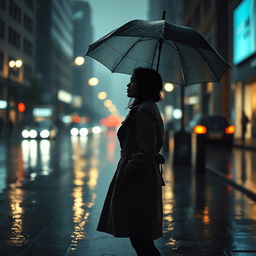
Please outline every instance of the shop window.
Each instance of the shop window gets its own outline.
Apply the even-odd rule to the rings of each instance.
[[[31,42],[25,38],[23,40],[23,51],[30,56],[34,55],[33,54],[33,46]]]
[[[0,38],[3,39],[4,39],[5,35],[5,22],[0,19]]]
[[[15,30],[13,28],[9,27],[8,34],[8,39],[9,43],[19,49],[20,49],[21,41],[21,37],[19,33]]]
[[[17,22],[21,23],[21,8],[12,0],[10,0],[9,3],[9,15],[14,18]]]

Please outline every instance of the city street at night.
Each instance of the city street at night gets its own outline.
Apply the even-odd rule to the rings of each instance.
[[[256,256],[256,0],[51,0],[0,0],[0,256]]]
[[[1,161],[0,174],[1,178],[0,211],[0,238],[1,242],[0,251],[0,256],[39,255],[63,256],[68,255],[117,255],[123,256],[136,255],[126,238],[116,238],[109,234],[96,231],[96,227],[108,187],[115,170],[120,154],[120,149],[116,136],[116,131],[110,131],[85,137],[70,136],[66,131],[62,131],[55,140],[21,140],[15,136],[9,141],[1,140]],[[173,255],[196,256],[204,255],[215,256],[229,255],[240,256],[256,255],[256,206],[255,202],[209,171],[204,174],[193,174],[190,167],[172,167],[172,153],[164,165],[164,178],[167,185],[163,187],[164,231],[163,237],[154,241],[163,256]],[[254,160],[256,153],[246,150],[245,157]],[[241,149],[234,149],[231,158],[240,154]],[[239,176],[241,171],[233,167],[233,174]],[[250,177],[254,176],[250,169],[246,169]],[[207,160],[213,159],[213,154]],[[252,184],[251,189],[256,189]]]

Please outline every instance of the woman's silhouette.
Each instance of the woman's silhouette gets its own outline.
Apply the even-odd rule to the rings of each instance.
[[[127,95],[131,98],[128,106],[130,111],[117,133],[121,149],[121,157],[118,164],[117,169],[110,184],[101,214],[97,229],[99,231],[110,233],[116,237],[129,237],[132,245],[136,251],[138,256],[146,255],[149,256],[161,255],[154,245],[154,240],[162,236],[162,223],[163,217],[162,194],[162,186],[165,185],[162,176],[162,166],[160,165],[164,163],[164,158],[159,152],[162,147],[164,139],[164,133],[163,122],[158,107],[155,102],[161,101],[162,79],[158,72],[152,69],[144,68],[136,68],[127,87]]]

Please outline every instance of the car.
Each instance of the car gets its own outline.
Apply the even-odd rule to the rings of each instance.
[[[226,117],[219,115],[198,115],[193,119],[191,120],[186,128],[189,132],[192,132],[196,134],[206,134],[207,141],[210,142],[220,142],[225,145],[231,147],[233,144],[235,130],[234,126],[230,124]]]
[[[29,125],[28,125],[23,129],[21,134],[23,139],[55,139],[57,135],[58,130],[56,126],[52,121],[48,120],[43,120],[45,121],[36,121]]]
[[[73,136],[87,136],[89,133],[89,128],[87,124],[88,123],[72,123],[70,126],[70,135]]]

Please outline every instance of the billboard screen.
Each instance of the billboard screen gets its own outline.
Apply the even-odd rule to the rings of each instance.
[[[256,52],[256,0],[243,0],[236,8],[234,11],[233,22],[234,27],[233,40],[234,45],[233,50],[233,60],[234,64],[238,64]]]

